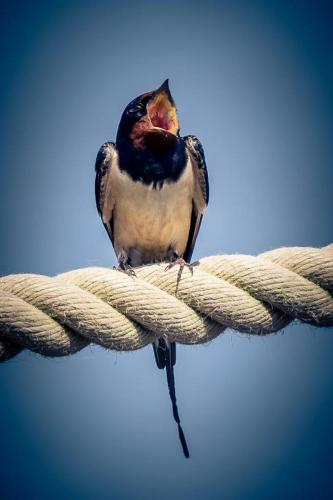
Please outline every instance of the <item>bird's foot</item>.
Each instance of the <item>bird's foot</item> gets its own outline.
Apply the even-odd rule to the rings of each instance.
[[[186,267],[190,270],[192,275],[193,275],[193,266],[185,261],[183,258],[177,258],[177,259],[171,262],[166,266],[165,271],[169,270],[176,265],[180,265],[179,270],[177,276],[176,291],[177,293],[178,289],[182,275],[184,268]]]
[[[123,250],[122,249],[118,255],[118,267],[116,268],[115,269],[128,275],[129,276],[134,277],[137,275],[136,274],[133,268],[129,263],[130,261],[128,257],[127,252]]]
[[[176,265],[179,265],[180,267],[180,272],[181,274],[185,266],[187,268],[190,270],[192,275],[193,275],[193,265],[188,263],[182,258],[177,258],[177,259],[171,262],[166,266],[165,271],[169,270],[170,269]]]
[[[133,268],[127,263],[123,262],[119,262],[119,263],[118,267],[114,267],[114,269],[115,269],[126,274],[127,275],[132,277],[136,277],[136,274]]]

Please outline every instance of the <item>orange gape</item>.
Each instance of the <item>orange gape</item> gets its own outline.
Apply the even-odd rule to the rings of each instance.
[[[179,125],[176,107],[170,99],[166,92],[160,92],[155,97],[147,106],[147,114],[138,121],[137,121],[133,127],[130,137],[136,147],[144,147],[145,135],[147,132],[151,132],[157,130],[163,130],[175,135],[179,132]]]
[[[152,126],[155,127],[161,128],[172,133],[177,134],[179,128],[179,124],[176,111],[176,108],[167,95],[165,91],[156,95],[152,102],[148,104],[148,113]]]

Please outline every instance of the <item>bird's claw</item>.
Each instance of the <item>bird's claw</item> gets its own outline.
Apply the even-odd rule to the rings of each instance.
[[[165,271],[169,270],[170,269],[176,265],[178,265],[180,266],[179,273],[181,275],[183,271],[184,267],[187,267],[190,271],[193,276],[193,265],[188,263],[182,258],[177,258],[177,259],[171,262],[165,267]]]
[[[115,270],[122,272],[131,277],[136,277],[136,274],[134,270],[129,264],[119,263],[118,267],[114,267]]]

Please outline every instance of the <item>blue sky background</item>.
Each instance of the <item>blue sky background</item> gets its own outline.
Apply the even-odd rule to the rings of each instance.
[[[87,265],[114,266],[114,254],[96,211],[94,196],[94,161],[101,142],[114,139],[121,112],[133,97],[157,87],[167,76],[178,107],[182,134],[197,134],[204,146],[210,175],[211,198],[193,258],[220,252],[256,253],[280,246],[299,245],[322,246],[332,241],[333,129],[333,8],[326,2],[273,1],[137,2],[69,1],[1,2],[0,114],[1,176],[1,274],[24,272],[52,274]],[[321,329],[294,323],[282,333],[264,338],[254,338],[228,331],[207,346],[179,347],[176,377],[179,406],[192,457],[186,462],[180,452],[163,373],[155,368],[151,347],[132,353],[114,353],[92,346],[69,358],[44,359],[27,351],[0,367],[1,423],[2,432],[0,469],[2,498],[163,499],[295,499],[332,498],[333,329]]]

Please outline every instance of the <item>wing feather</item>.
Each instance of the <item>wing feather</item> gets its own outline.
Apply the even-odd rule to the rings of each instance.
[[[112,195],[111,182],[111,174],[112,168],[118,160],[118,153],[115,144],[111,142],[107,142],[103,144],[98,152],[95,165],[96,176],[95,181],[95,192],[97,209],[101,217],[103,223],[113,245],[113,220],[112,215],[114,204],[114,196]]]
[[[192,202],[192,212],[189,236],[185,252],[184,253],[184,258],[188,263],[191,259],[194,247],[200,227],[203,215],[209,200],[209,189],[208,174],[203,147],[197,137],[189,135],[183,138],[192,164],[194,176],[195,184],[194,194]]]

